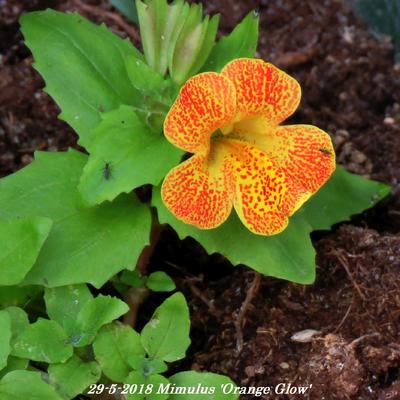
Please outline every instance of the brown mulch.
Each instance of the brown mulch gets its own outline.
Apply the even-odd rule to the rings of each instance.
[[[330,132],[334,141],[339,162],[352,171],[394,185],[394,194],[380,205],[329,232],[313,234],[317,255],[317,280],[314,286],[303,286],[264,277],[247,309],[243,321],[243,346],[238,346],[238,331],[235,322],[254,278],[254,272],[244,267],[232,268],[226,260],[217,255],[209,256],[192,240],[179,241],[170,228],[164,232],[151,261],[150,269],[164,269],[170,273],[190,304],[192,320],[192,343],[187,360],[173,368],[192,368],[228,374],[238,384],[248,386],[269,386],[284,382],[300,385],[313,384],[308,397],[267,395],[263,398],[358,399],[400,399],[400,199],[400,66],[393,64],[393,51],[389,38],[375,39],[342,0],[268,0],[239,2],[232,0],[205,1],[207,11],[222,13],[222,30],[227,33],[250,9],[259,8],[261,19],[259,55],[286,70],[299,80],[303,89],[302,105],[291,121],[314,124]],[[57,119],[59,109],[42,90],[43,81],[32,68],[32,60],[18,30],[18,17],[23,12],[48,6],[64,10],[77,10],[95,22],[104,22],[124,37],[125,20],[103,1],[0,0],[0,175],[6,175],[29,163],[35,150],[63,150],[76,144],[76,135],[65,123]],[[149,312],[157,298],[150,298],[143,312]],[[129,36],[136,42],[137,31],[130,29]],[[300,331],[303,342],[290,339]]]

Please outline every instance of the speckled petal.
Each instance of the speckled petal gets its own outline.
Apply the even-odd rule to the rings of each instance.
[[[266,155],[255,146],[236,140],[224,139],[224,145],[228,147],[231,154],[230,160],[235,181],[233,202],[236,212],[243,223],[248,229],[254,233],[267,236],[277,234],[284,230],[287,226],[288,222],[287,216],[281,211],[280,207],[285,198],[288,189],[286,185],[285,176],[283,172]]]
[[[240,138],[255,145],[266,154],[269,159],[282,169],[285,175],[286,183],[288,190],[280,208],[286,215],[292,215],[306,201],[327,181],[334,171],[336,167],[335,160],[335,154],[331,139],[328,134],[315,126],[307,125],[301,125],[281,126],[273,129],[267,130],[262,134],[246,133],[244,124],[242,127],[243,131],[236,130],[236,133]]]
[[[285,204],[290,208],[282,210],[291,215],[298,209],[316,192],[324,185],[336,169],[335,153],[332,142],[329,135],[322,130],[314,126],[308,125],[293,125],[291,126],[282,126],[277,129],[274,136],[275,148],[271,153],[275,154],[275,158],[286,174],[289,188],[288,196]]]
[[[168,140],[176,146],[190,153],[196,153],[207,154],[209,150],[210,140],[211,135],[218,129],[231,123],[236,113],[236,96],[235,89],[231,81],[221,74],[211,72],[207,72],[195,76],[187,81],[181,90],[174,104],[167,115],[164,125],[164,133]]]
[[[195,226],[201,229],[207,229],[216,228],[227,219],[232,209],[231,192],[232,183],[230,182],[231,176],[225,155],[220,152],[214,156],[207,157],[200,155],[194,155],[188,160],[171,170],[165,179],[161,191],[163,202],[167,207],[176,217],[184,222]]]
[[[290,116],[297,108],[301,98],[301,90],[300,86],[296,80],[270,63],[267,63],[260,59],[253,59],[242,58],[233,61],[225,66],[222,73],[234,83],[236,89],[237,103],[237,121],[243,119],[254,117],[261,117],[266,125],[276,126]]]

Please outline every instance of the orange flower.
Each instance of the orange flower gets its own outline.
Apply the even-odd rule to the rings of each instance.
[[[226,220],[234,207],[243,224],[252,232],[262,235],[274,235],[284,230],[288,224],[288,218],[326,182],[335,169],[335,154],[329,135],[318,128],[310,125],[298,125],[278,126],[296,110],[301,98],[301,89],[297,81],[273,65],[257,59],[237,59],[226,66],[221,73],[208,72],[200,74],[188,80],[181,90],[165,121],[164,132],[168,140],[176,146],[194,155],[168,173],[162,186],[162,197],[166,206],[178,219],[202,229],[216,228]]]

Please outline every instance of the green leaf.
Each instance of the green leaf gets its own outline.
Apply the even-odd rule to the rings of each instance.
[[[156,310],[151,319],[142,330],[141,335],[141,342],[146,351],[151,358],[157,358],[167,362],[172,362],[184,358],[186,351],[190,344],[190,340],[189,335],[190,327],[189,310],[185,299],[182,293],[176,293],[163,302]]]
[[[353,215],[373,206],[376,202],[385,196],[390,190],[386,185],[347,173],[342,167],[338,167],[334,175],[326,185],[290,219],[289,227],[278,235],[267,237],[255,235],[248,230],[240,221],[234,211],[224,224],[214,230],[201,230],[177,220],[166,208],[162,202],[159,189],[155,190],[153,197],[153,204],[158,208],[158,215],[160,223],[167,223],[173,227],[181,239],[190,236],[197,240],[209,254],[219,253],[225,256],[235,265],[243,264],[263,274],[303,284],[313,283],[315,279],[315,253],[309,235],[312,230],[319,229],[328,229],[335,223],[348,219]]]
[[[7,307],[4,311],[0,311],[0,313],[7,313],[10,320],[10,326],[11,336],[9,341],[10,351],[14,346],[14,344],[17,338],[29,325],[28,316],[25,311],[20,308],[16,307]],[[0,378],[12,371],[20,369],[24,369],[28,366],[29,360],[12,356],[9,356],[7,360],[7,367],[0,371]],[[0,321],[0,337],[3,333],[4,336],[3,328]],[[5,346],[4,338],[0,338],[0,348],[3,344]]]
[[[101,375],[101,370],[99,366],[96,362],[83,362],[78,356],[74,355],[65,363],[61,364],[53,364],[48,367],[49,381],[66,400],[75,398],[78,394],[83,393],[86,388],[91,384],[96,383],[99,379]]]
[[[128,358],[136,356],[143,356],[145,353],[140,341],[140,335],[128,325],[124,325],[117,322],[104,327],[100,330],[93,344],[93,348],[96,359],[101,366],[103,373],[110,379],[116,382],[124,382],[129,373],[132,369],[128,362]]]
[[[145,184],[158,185],[168,171],[176,165],[182,156],[182,152],[168,142],[163,135],[151,132],[147,126],[143,124],[130,107],[123,106],[117,110],[105,114],[103,120],[94,132],[92,143],[88,147],[90,154],[89,160],[85,167],[80,181],[79,188],[85,200],[91,205],[100,203],[106,200],[110,201],[123,192],[129,192],[136,188]]]
[[[9,319],[10,323],[10,329],[11,335],[8,343],[9,349],[10,353],[12,348],[13,347],[17,337],[29,326],[29,322],[28,317],[25,311],[20,308],[16,307],[9,307],[4,310],[0,311],[0,315],[8,314]],[[1,370],[0,374],[0,378],[10,372],[14,370],[22,370],[27,368],[29,362],[28,359],[19,358],[12,356],[8,356],[7,362],[7,366]],[[0,320],[0,336],[2,336],[0,339],[0,348],[4,349],[7,344],[6,335],[7,330],[5,326],[4,327]]]
[[[110,0],[110,3],[118,10],[129,20],[135,23],[136,24],[138,24],[138,17],[136,8],[134,0]]]
[[[134,57],[126,58],[126,66],[129,77],[132,85],[143,94],[147,95],[152,94],[157,97],[159,90],[169,83],[165,81],[163,77],[154,70],[148,66],[148,64],[141,60]]]
[[[80,176],[87,157],[76,150],[62,153],[36,153],[35,161],[17,173],[0,180],[0,218],[25,218],[35,216],[40,216],[52,219],[54,224],[49,236],[44,245],[35,264],[24,279],[23,284],[37,284],[51,287],[89,282],[96,287],[100,287],[111,277],[123,269],[134,269],[138,258],[142,250],[148,243],[151,226],[151,215],[147,206],[140,203],[134,195],[120,196],[115,202],[90,209],[84,208],[77,187]]]
[[[168,365],[161,360],[157,359],[150,359],[142,355],[140,356],[129,356],[128,361],[129,365],[135,370],[139,371],[141,373],[145,376],[166,372],[168,369]]]
[[[7,220],[0,220],[0,285],[15,285],[21,282],[34,263],[44,242],[48,236],[53,223],[49,218],[35,217],[31,218]]]
[[[0,382],[0,400],[7,400],[61,400],[61,398],[52,386],[43,381],[39,372],[27,371],[12,371],[3,377]]]
[[[388,195],[392,189],[389,186],[382,183],[366,179],[358,175],[347,172],[342,166],[338,166],[331,179],[302,207],[298,213],[310,223],[314,230],[328,229],[336,223],[347,220],[352,216],[372,207],[380,200]]]
[[[70,326],[66,326],[66,330],[72,340],[74,346],[79,347],[85,346],[91,343],[100,327],[111,322],[127,312],[129,309],[128,305],[124,302],[115,297],[99,295],[99,296],[85,303],[77,316],[76,321],[72,322]]]
[[[28,286],[24,287],[12,286],[7,286],[0,289],[0,307],[17,306],[25,306],[29,301],[32,298],[39,294],[42,290],[42,288],[38,286]]]
[[[158,292],[167,292],[175,290],[176,286],[174,282],[165,272],[161,271],[157,271],[149,275],[146,280],[146,286],[153,291]]]
[[[392,37],[395,49],[396,59],[400,60],[400,0],[350,0],[350,2],[362,19],[366,21],[372,31],[378,36],[382,34],[388,35]]]
[[[47,312],[50,317],[64,327],[68,337],[67,342],[79,347],[90,344],[100,327],[118,318],[129,310],[127,304],[115,297],[100,295],[94,299],[86,285],[76,285],[74,286],[67,286],[50,289],[46,289],[45,298]]]
[[[28,317],[26,313],[23,309],[16,307],[9,307],[4,310],[8,313],[10,319],[12,336],[11,339],[11,345],[13,346],[18,336],[23,332],[29,327],[29,322]]]
[[[13,345],[12,355],[17,357],[30,359],[34,361],[40,361],[50,363],[56,363],[65,361],[72,356],[73,350],[71,345],[66,343],[67,336],[63,329],[57,322],[40,318],[38,321],[32,324],[23,331],[16,339]]]
[[[235,59],[246,57],[254,57],[257,48],[259,29],[259,18],[257,12],[250,12],[243,20],[233,31],[228,37],[222,37],[219,41],[213,48],[210,55],[202,69],[202,71],[215,71],[219,72],[226,64]]]
[[[142,56],[128,40],[123,40],[113,34],[104,26],[96,26],[77,14],[66,14],[50,10],[28,13],[21,18],[21,24],[26,43],[33,53],[35,61],[35,67],[44,78],[46,82],[46,90],[55,100],[62,110],[60,118],[64,120],[76,130],[80,136],[80,143],[85,147],[91,140],[91,131],[100,121],[100,113],[118,108],[122,104],[140,105],[141,99],[136,89],[131,85],[125,66],[125,59],[132,56],[141,60]]]
[[[147,244],[151,221],[149,210],[133,196],[126,196],[118,199],[113,203],[96,209],[84,210],[80,213],[58,223],[40,255],[37,263],[28,274],[24,284],[44,284],[51,287],[61,285],[88,282],[97,288],[102,286],[111,276],[125,268],[133,269],[142,250]]]
[[[171,400],[192,400],[194,397],[199,400],[235,400],[239,398],[239,396],[232,393],[236,387],[233,381],[229,378],[225,376],[212,373],[204,373],[192,371],[184,371],[186,372],[181,372],[174,375],[169,378],[171,384],[181,387],[196,387],[200,384],[202,388],[207,388],[207,394],[197,394],[194,396],[192,394],[173,394],[168,398]]]
[[[129,57],[126,61],[126,68],[132,85],[140,92],[142,100],[140,105],[130,106],[134,110],[136,114],[145,125],[147,129],[149,129],[155,134],[162,136],[163,126],[165,118],[179,91],[179,87],[170,79],[166,79],[151,68],[143,61],[133,57]]]
[[[127,400],[164,400],[169,398],[169,394],[158,393],[160,387],[162,388],[169,384],[169,380],[161,375],[156,374],[145,377],[141,372],[133,371],[129,375],[125,382],[126,384],[133,385],[138,385],[138,391],[133,394],[127,394]],[[139,394],[140,385],[143,385],[143,393]]]
[[[44,301],[45,299],[47,313],[50,318],[58,323],[65,328],[75,323],[77,316],[85,304],[93,299],[93,297],[86,285],[67,285],[69,286],[64,286],[45,290]]]
[[[29,360],[15,357],[13,356],[9,356],[7,360],[7,366],[0,371],[0,379],[4,376],[10,372],[17,370],[25,370],[29,364]]]
[[[133,286],[137,287],[144,286],[145,284],[145,278],[141,276],[141,274],[137,271],[123,271],[120,278],[120,282],[128,286]]]
[[[76,187],[80,174],[88,157],[74,149],[67,152],[36,152],[34,161],[26,167],[15,173],[0,180],[0,191],[2,195],[0,199],[0,217],[6,219],[29,218],[37,215],[49,218],[56,222],[76,213],[82,206],[80,197]]]
[[[12,334],[11,325],[11,320],[9,314],[5,310],[1,310],[0,313],[0,370],[7,366],[7,360],[11,350],[10,343]]]

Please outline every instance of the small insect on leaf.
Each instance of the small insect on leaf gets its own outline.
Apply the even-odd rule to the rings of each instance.
[[[103,176],[105,180],[109,180],[111,178],[112,172],[110,163],[106,162],[103,168]]]

